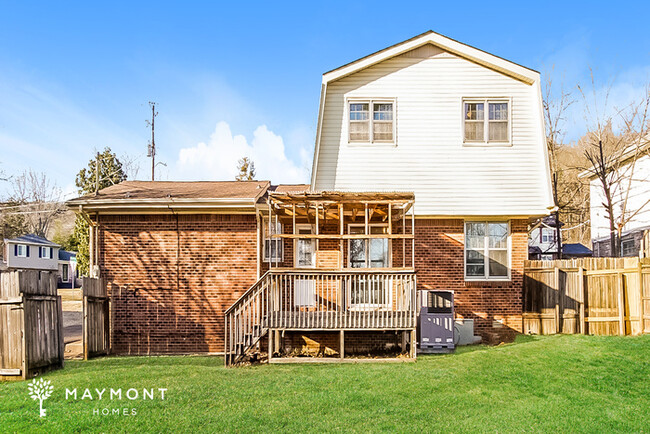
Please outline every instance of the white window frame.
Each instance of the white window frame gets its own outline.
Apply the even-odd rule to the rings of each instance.
[[[52,247],[42,246],[40,248],[40,253],[39,257],[42,258],[46,259],[50,259],[50,258]],[[47,255],[44,253],[47,252]]]
[[[462,143],[466,146],[512,146],[512,98],[508,97],[466,97],[461,99],[461,125]],[[507,130],[508,138],[504,141],[489,140],[489,103],[506,103],[508,106],[508,123]],[[465,115],[465,103],[480,103],[484,104],[484,114],[483,125],[484,131],[483,140],[466,140],[465,129],[466,122]]]
[[[262,248],[263,252],[263,262],[272,263],[279,263],[284,262],[284,238],[271,238],[268,233],[269,227],[268,218],[263,225],[263,244]],[[269,258],[267,254],[267,244],[272,242],[279,244],[279,254],[274,258]],[[282,233],[282,223],[278,222],[277,221],[277,225],[274,230],[275,230],[274,234],[278,233]],[[275,225],[274,221],[271,225]],[[269,252],[271,250],[269,245]]]
[[[544,243],[551,243],[551,244],[555,243],[555,239],[556,233],[554,228],[543,228],[545,227],[541,228],[541,242]],[[551,233],[548,236],[547,233]],[[546,240],[544,239],[546,236]]]
[[[27,245],[25,244],[17,244],[16,257],[26,258],[27,256]],[[22,249],[22,254],[21,252]]]
[[[349,144],[388,144],[395,145],[397,132],[396,127],[396,120],[397,102],[396,98],[355,98],[357,97],[347,99],[345,113],[348,128],[347,135]],[[352,140],[350,137],[350,124],[355,121],[350,121],[350,104],[368,104],[369,110],[368,129],[369,127],[368,140]],[[374,104],[392,104],[393,108],[392,114],[392,140],[374,140]],[[378,121],[384,123],[385,121]]]
[[[464,228],[463,258],[464,270],[464,275],[465,281],[511,281],[512,242],[511,226],[510,221],[498,220],[467,220],[463,222]],[[493,277],[489,276],[489,250],[504,250],[502,249],[489,249],[489,231],[486,231],[483,250],[485,275],[481,276],[467,276],[467,250],[478,250],[476,249],[467,249],[467,223],[481,223],[485,224],[494,223],[506,223],[508,232],[507,241],[507,276],[497,276]]]
[[[308,239],[312,244],[313,249],[312,256],[312,266],[299,266],[298,248],[298,244],[300,239],[295,239],[294,246],[294,264],[295,268],[316,268],[316,244],[315,239],[311,238],[312,239]],[[314,234],[314,228],[312,224],[296,224],[296,234],[300,234],[300,229],[310,229],[310,234]]]
[[[66,283],[70,281],[70,268],[69,264],[64,263],[63,265],[62,263],[61,276],[61,281]],[[67,277],[66,275],[67,273]]]
[[[620,246],[621,252],[621,256],[624,257],[631,257],[638,256],[638,253],[635,248],[636,244],[634,238],[630,238],[628,239],[621,239],[621,248]],[[626,256],[625,245],[627,243],[631,243],[632,245],[632,252],[635,254],[631,256]]]

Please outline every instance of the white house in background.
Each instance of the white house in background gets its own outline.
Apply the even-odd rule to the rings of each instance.
[[[555,220],[555,216],[547,216],[540,220],[536,226],[530,231],[529,238],[529,259],[550,260],[558,259],[558,247],[556,225]]]
[[[30,234],[11,239],[5,239],[5,250],[3,260],[4,265],[8,268],[21,269],[33,269],[57,271],[59,268],[59,254],[60,246],[40,236]]]
[[[628,150],[628,158],[619,170],[623,174],[629,179],[630,173],[632,180],[628,198],[627,215],[636,213],[623,229],[620,248],[621,256],[647,256],[650,249],[648,233],[650,229],[650,143],[646,143],[641,149],[642,155],[635,160],[633,174],[631,173],[634,153]],[[589,179],[590,185],[590,212],[592,245],[593,255],[599,257],[610,256],[610,228],[605,207],[602,205],[605,201],[604,193],[599,180],[586,170],[579,176]],[[627,182],[617,187],[613,193],[616,209],[621,211],[627,187]]]

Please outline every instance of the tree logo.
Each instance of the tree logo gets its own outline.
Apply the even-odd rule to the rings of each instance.
[[[32,399],[37,400],[38,398],[40,405],[40,417],[46,417],[46,411],[43,407],[43,401],[47,399],[51,396],[53,389],[50,381],[45,381],[42,377],[38,380],[34,379],[28,386],[29,394]]]

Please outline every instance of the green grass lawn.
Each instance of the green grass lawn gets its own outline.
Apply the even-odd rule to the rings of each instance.
[[[650,431],[650,337],[597,337],[577,336],[521,337],[513,344],[491,347],[480,346],[460,349],[454,355],[420,356],[415,363],[316,365],[270,365],[225,369],[218,357],[118,357],[68,362],[65,369],[44,375],[55,386],[52,396],[44,402],[48,417],[38,417],[38,402],[28,398],[27,382],[0,383],[0,432],[151,431],[322,431],[545,431],[570,432]],[[96,400],[80,400],[84,388],[122,389],[167,388],[165,400],[121,400]],[[107,409],[135,409],[136,415],[95,415],[92,411]],[[65,399],[65,388],[78,388],[78,400]]]

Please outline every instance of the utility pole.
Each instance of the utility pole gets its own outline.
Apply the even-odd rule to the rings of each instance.
[[[99,194],[98,193],[99,187],[99,172],[100,158],[100,154],[101,153],[97,152],[96,160],[95,175],[95,195]]]
[[[155,124],[155,117],[159,114],[155,110],[155,102],[150,101],[149,104],[152,110],[152,116],[151,121],[146,120],[147,126],[151,126],[151,140],[148,147],[147,157],[151,157],[151,181],[155,181],[155,154],[156,154],[154,130]]]

